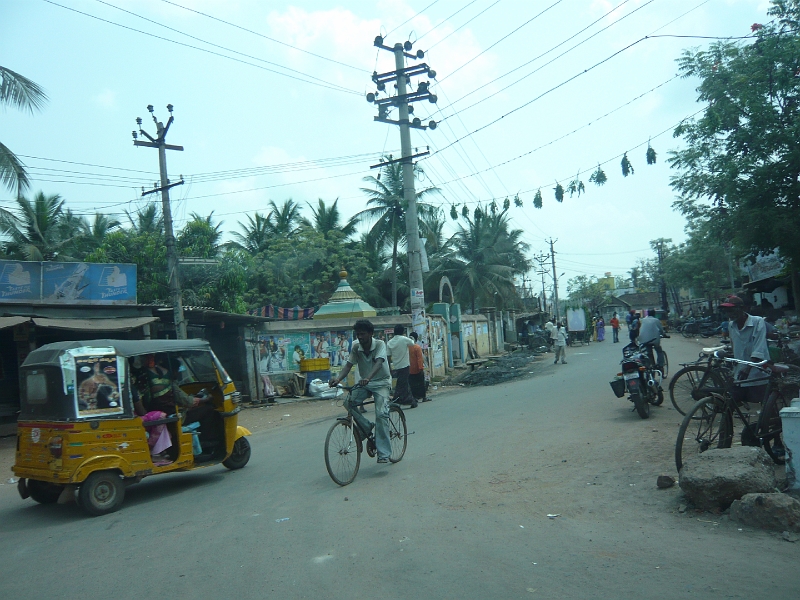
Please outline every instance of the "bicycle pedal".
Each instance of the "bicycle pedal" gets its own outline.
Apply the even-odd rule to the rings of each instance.
[[[367,439],[366,449],[367,453],[370,458],[374,458],[377,454],[377,450],[374,438],[372,436]]]

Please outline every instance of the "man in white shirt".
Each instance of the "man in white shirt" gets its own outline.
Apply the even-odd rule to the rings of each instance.
[[[414,345],[414,340],[405,336],[405,326],[397,324],[394,328],[394,337],[388,341],[387,346],[390,365],[394,375],[397,379],[394,402],[398,404],[407,405],[411,408],[416,408],[418,403],[411,393],[409,382],[410,363],[408,347]]]
[[[354,322],[354,332],[358,341],[353,343],[348,359],[338,376],[331,379],[328,384],[335,388],[347,375],[355,364],[362,379],[358,383],[362,386],[353,390],[343,405],[358,424],[366,440],[375,426],[375,441],[378,457],[378,463],[388,463],[391,452],[388,423],[389,409],[389,398],[391,390],[391,377],[387,361],[386,342],[373,338],[374,326],[369,320],[363,319]],[[376,425],[371,424],[358,410],[371,391],[375,401]]]
[[[556,320],[554,318],[545,323],[545,329],[548,335],[550,345],[553,347],[555,343],[557,336],[557,329],[555,324]]]

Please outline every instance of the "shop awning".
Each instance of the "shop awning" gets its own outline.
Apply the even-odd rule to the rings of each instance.
[[[159,317],[126,317],[89,319],[51,318],[33,317],[33,323],[37,326],[58,329],[93,331],[127,331],[159,320]]]
[[[30,321],[30,317],[14,316],[8,317],[0,317],[0,329],[11,327]]]

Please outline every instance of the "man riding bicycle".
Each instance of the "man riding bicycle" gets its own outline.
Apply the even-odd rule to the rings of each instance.
[[[354,389],[345,402],[344,406],[367,438],[375,426],[375,441],[379,463],[388,463],[391,452],[388,429],[389,401],[391,393],[391,377],[387,361],[387,348],[384,341],[373,338],[374,326],[369,320],[361,319],[356,321],[353,328],[357,339],[353,344],[347,361],[338,376],[328,381],[331,387],[337,386],[349,373],[353,365],[357,365],[358,371],[362,378],[359,382],[359,387]],[[376,424],[374,425],[357,410],[371,392],[375,400]]]

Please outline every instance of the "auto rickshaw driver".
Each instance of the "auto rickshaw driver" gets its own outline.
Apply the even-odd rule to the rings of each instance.
[[[191,396],[185,393],[171,377],[169,368],[163,363],[167,358],[163,355],[151,355],[144,356],[145,369],[144,373],[147,383],[144,390],[144,396],[142,406],[146,411],[161,411],[168,415],[175,414],[178,409],[184,409],[185,413],[181,423],[185,426],[197,422],[203,426],[207,420],[214,412],[214,406],[208,401],[212,398],[207,395],[199,395]]]

